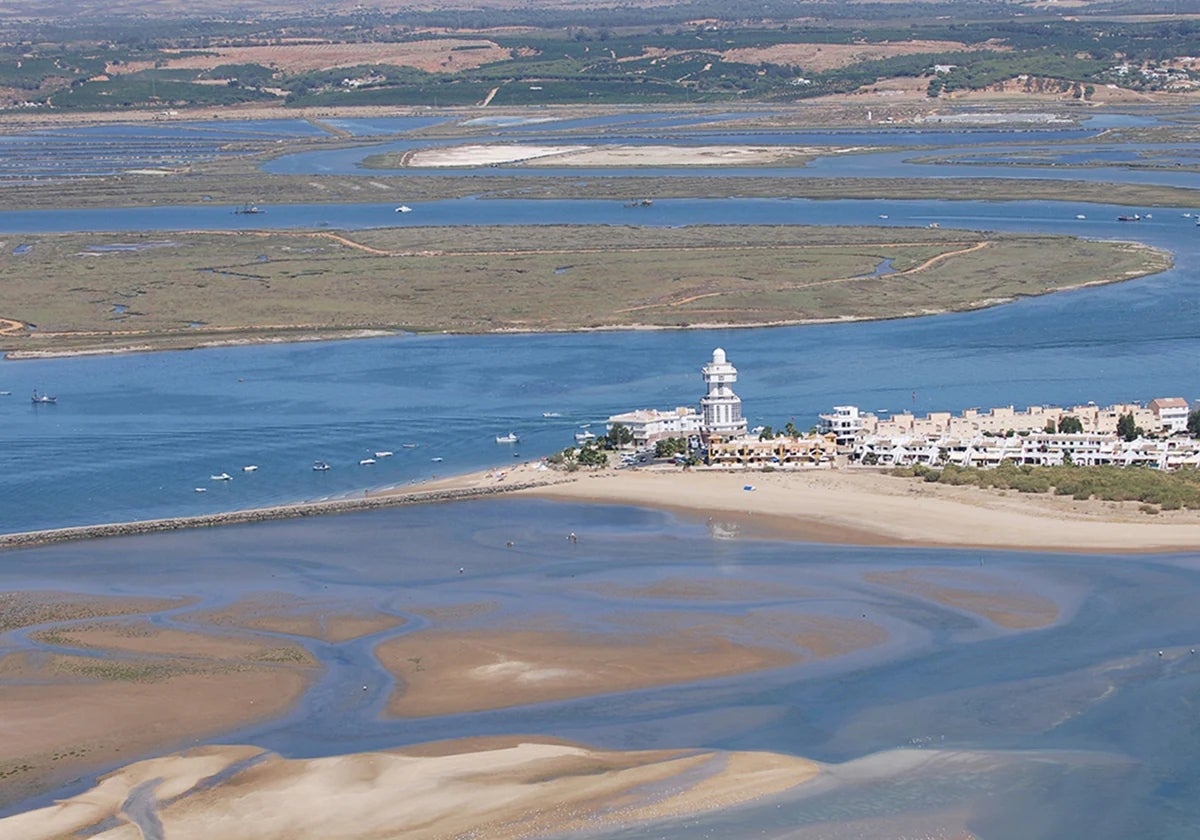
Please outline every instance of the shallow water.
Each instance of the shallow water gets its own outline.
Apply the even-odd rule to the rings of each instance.
[[[675,838],[752,835],[774,838],[888,836],[865,833],[860,821],[881,817],[937,826],[954,810],[979,837],[1064,837],[1080,826],[1093,838],[1181,838],[1200,818],[1192,707],[1200,700],[1200,633],[1194,621],[1194,601],[1200,593],[1200,556],[1103,557],[922,549],[859,548],[711,537],[707,523],[644,510],[502,499],[67,545],[0,554],[0,590],[53,588],[111,594],[191,596],[204,609],[262,591],[347,598],[415,619],[406,627],[342,644],[305,642],[329,669],[293,716],[221,737],[221,743],[255,743],[291,756],[324,755],[487,734],[549,735],[614,749],[699,747],[780,752],[819,760],[825,769],[817,783],[731,813],[656,825],[653,836]],[[761,610],[865,618],[887,629],[889,641],[858,653],[740,677],[495,711],[399,721],[379,716],[392,682],[370,655],[378,640],[428,626],[414,609],[482,601],[496,606],[485,622],[498,628],[554,615],[593,632],[612,632],[617,615],[737,616]],[[1060,617],[1047,627],[1019,632],[864,577],[869,573],[915,568],[952,580],[991,580],[997,593],[1021,590],[1058,604]],[[724,598],[637,594],[632,588],[679,580],[710,583]],[[595,837],[649,836],[645,828]]]

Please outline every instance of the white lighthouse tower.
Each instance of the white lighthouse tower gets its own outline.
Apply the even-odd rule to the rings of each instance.
[[[731,389],[737,378],[736,368],[728,362],[723,348],[716,348],[713,352],[711,361],[701,369],[708,391],[700,402],[701,413],[703,417],[703,430],[706,435],[716,435],[726,439],[746,434],[747,424],[741,413],[741,399]]]

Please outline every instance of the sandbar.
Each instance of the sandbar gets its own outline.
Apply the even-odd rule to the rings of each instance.
[[[606,470],[585,474],[577,480],[524,489],[519,494],[569,501],[635,505],[677,510],[776,535],[813,541],[876,545],[909,545],[1106,553],[1141,553],[1200,549],[1200,513],[1193,511],[1162,512],[1151,518],[1132,503],[1081,501],[1045,494],[1023,494],[938,485],[854,468],[778,472],[695,470]]]
[[[403,166],[432,168],[512,164],[517,163],[536,166],[620,167],[641,166],[768,166],[824,154],[837,154],[854,151],[863,151],[861,147],[827,147],[715,145],[686,146],[617,144],[600,146],[553,144],[466,144],[457,146],[423,149],[403,155]]]
[[[413,840],[472,836],[497,840],[635,825],[646,821],[731,807],[789,790],[818,776],[819,766],[805,759],[768,753],[701,750],[604,751],[563,743],[517,738],[485,746],[464,743],[465,752],[446,750],[391,751],[291,760],[247,746],[204,747],[132,764],[103,778],[90,792],[0,821],[0,834],[29,840],[51,840],[115,821],[116,826],[89,836],[111,840],[133,836],[131,823],[175,840],[261,840],[265,838],[404,837]]]

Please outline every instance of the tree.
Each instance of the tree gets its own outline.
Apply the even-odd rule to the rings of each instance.
[[[683,438],[667,438],[657,442],[655,448],[655,457],[671,457],[677,454],[682,454],[687,452],[687,441]]]
[[[1078,433],[1083,433],[1083,428],[1081,420],[1077,417],[1070,415],[1066,415],[1061,417],[1058,423],[1058,432],[1063,434]]]
[[[1132,413],[1120,415],[1117,423],[1116,432],[1123,440],[1128,441],[1136,440],[1141,430],[1136,427],[1134,417]]]
[[[592,441],[580,448],[577,458],[578,463],[582,466],[595,467],[607,466],[608,462],[608,456],[597,446]]]
[[[614,423],[606,435],[607,444],[609,448],[619,448],[633,444],[634,440],[634,435],[631,429],[620,423]]]
[[[793,421],[789,421],[785,426],[784,432],[786,436],[793,438],[799,437],[799,433]]]
[[[766,440],[773,439],[775,435],[773,428],[770,426],[764,426],[759,434],[759,440]]]
[[[1200,437],[1200,409],[1190,411],[1187,422],[1187,429],[1190,435],[1194,437]]]

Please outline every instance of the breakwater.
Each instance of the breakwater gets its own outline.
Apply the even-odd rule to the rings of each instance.
[[[213,527],[364,511],[405,505],[438,503],[490,496],[546,486],[555,482],[543,480],[488,487],[453,488],[423,491],[419,490],[355,498],[299,503],[213,514],[50,529],[0,535],[0,549],[32,547],[62,542],[152,533],[194,528]]]

